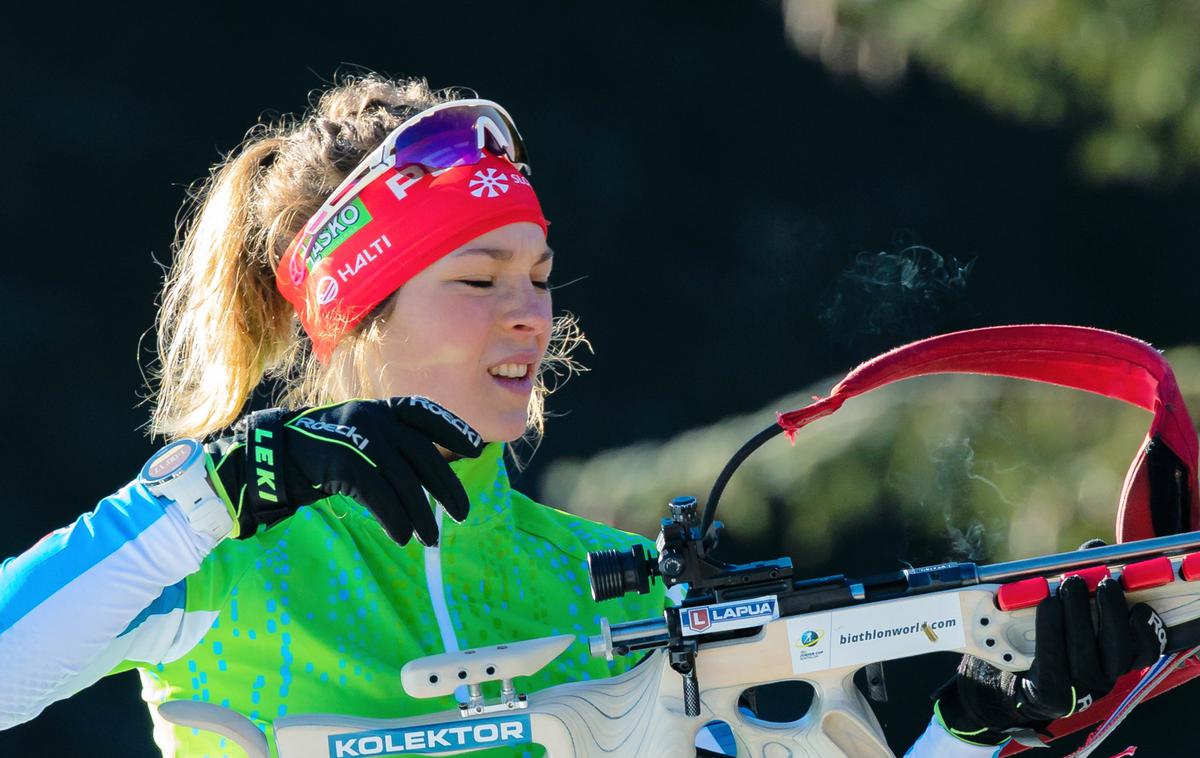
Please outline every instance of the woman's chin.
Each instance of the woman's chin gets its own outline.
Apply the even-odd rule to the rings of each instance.
[[[497,442],[512,443],[522,438],[527,430],[526,417],[523,412],[519,417],[509,418],[496,418],[490,420],[479,429],[481,436],[485,443]]]

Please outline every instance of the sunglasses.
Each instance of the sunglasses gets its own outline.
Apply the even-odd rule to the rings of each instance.
[[[409,118],[394,130],[348,174],[306,225],[304,233],[313,234],[378,176],[391,168],[416,177],[457,166],[478,164],[488,154],[505,157],[527,176],[531,174],[525,145],[510,115],[499,104],[483,99],[464,99],[436,105]]]

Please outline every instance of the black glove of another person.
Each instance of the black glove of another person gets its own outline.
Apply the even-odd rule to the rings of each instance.
[[[220,481],[238,514],[234,537],[251,537],[260,525],[270,525],[294,514],[298,508],[335,494],[346,495],[371,510],[391,538],[403,546],[415,534],[423,545],[436,545],[438,540],[436,521],[424,490],[428,491],[457,522],[466,518],[470,502],[460,482],[434,443],[461,457],[478,458],[484,446],[479,434],[465,422],[427,398],[413,396],[376,400],[353,400],[333,405],[295,410],[269,409],[249,414],[235,425],[233,435],[215,440],[206,446]]]
[[[937,711],[945,728],[967,742],[997,746],[1015,733],[1026,730],[1044,731],[1051,721],[1083,709],[1112,689],[1118,678],[1129,671],[1153,664],[1166,649],[1166,628],[1157,613],[1143,602],[1128,608],[1121,583],[1108,577],[1100,582],[1096,592],[1096,621],[1094,625],[1087,587],[1081,577],[1071,577],[1062,582],[1057,595],[1044,599],[1037,607],[1035,625],[1035,658],[1030,671],[1019,673],[1004,672],[984,661],[968,655],[963,657],[956,676],[935,693]]]

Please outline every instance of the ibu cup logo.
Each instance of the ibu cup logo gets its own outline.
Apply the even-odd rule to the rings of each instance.
[[[338,282],[331,276],[325,276],[319,281],[316,292],[317,300],[318,305],[323,306],[327,304],[337,297],[338,291]]]
[[[688,610],[688,622],[691,629],[698,632],[702,632],[710,627],[711,621],[708,608],[704,607],[698,609]]]
[[[492,198],[508,192],[508,177],[493,168],[476,171],[469,185],[472,189],[470,194],[475,197],[483,197],[485,192],[487,197]]]
[[[821,639],[820,633],[814,630],[806,630],[800,635],[795,646],[803,648],[810,648],[817,644]]]

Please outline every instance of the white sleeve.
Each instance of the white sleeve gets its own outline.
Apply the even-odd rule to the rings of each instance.
[[[925,731],[905,754],[905,758],[993,758],[999,755],[1001,747],[974,745],[963,741],[949,734],[934,716]]]
[[[193,617],[186,625],[183,612],[184,578],[195,572],[216,543],[212,537],[193,531],[181,510],[172,501],[160,501],[139,484],[131,484],[101,501],[93,512],[83,515],[71,526],[52,532],[25,553],[0,563],[0,730],[32,719],[52,702],[68,697],[96,681],[125,660],[160,662],[180,656],[204,634]]]
[[[676,607],[682,604],[688,589],[688,583],[681,583],[672,586],[666,589],[665,594],[666,599],[670,607]]]

